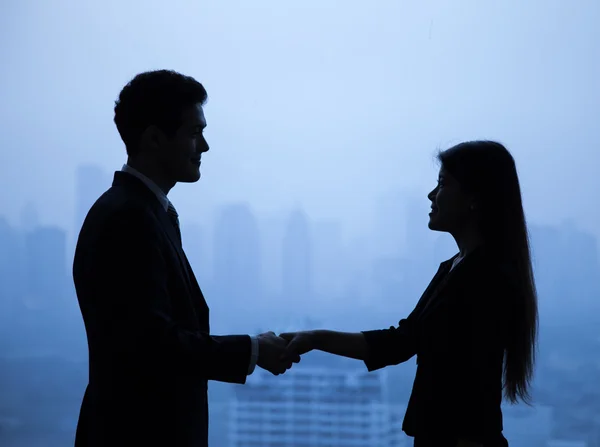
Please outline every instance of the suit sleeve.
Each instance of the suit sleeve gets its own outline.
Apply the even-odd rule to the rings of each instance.
[[[147,366],[170,364],[203,379],[235,383],[245,383],[251,358],[251,338],[247,335],[213,336],[207,333],[183,329],[173,319],[172,297],[169,291],[169,270],[175,268],[166,261],[161,248],[162,237],[158,224],[152,215],[141,210],[128,209],[113,217],[107,225],[96,246],[93,261],[87,264],[89,276],[95,289],[94,318],[90,320],[97,323],[93,329],[99,337],[104,337],[113,348]]]
[[[258,337],[256,336],[252,336],[251,339],[251,358],[248,367],[248,373],[246,374],[250,375],[254,372],[258,359],[259,346],[258,341]]]
[[[407,318],[400,320],[398,326],[385,329],[366,331],[362,332],[367,343],[367,359],[364,361],[368,371],[373,371],[383,368],[387,366],[396,365],[406,361],[413,357],[417,351],[415,323],[412,312]]]

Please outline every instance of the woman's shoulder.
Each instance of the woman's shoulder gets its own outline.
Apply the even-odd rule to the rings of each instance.
[[[475,295],[480,295],[484,294],[488,296],[496,295],[501,296],[512,293],[517,289],[516,273],[512,265],[493,253],[482,251],[472,258],[469,263],[464,265],[464,274],[461,279],[461,288],[465,292],[469,291]]]

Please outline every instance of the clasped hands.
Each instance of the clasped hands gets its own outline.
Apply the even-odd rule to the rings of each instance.
[[[278,336],[273,332],[268,332],[261,334],[257,337],[259,345],[257,365],[275,375],[283,374],[287,370],[291,368],[293,364],[300,362],[300,356],[314,349],[314,339],[313,332],[309,331],[303,331],[301,332],[293,332],[283,333]]]

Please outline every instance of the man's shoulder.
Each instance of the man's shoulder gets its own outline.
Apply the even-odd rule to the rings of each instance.
[[[80,237],[90,236],[95,239],[102,234],[106,234],[106,230],[120,228],[125,231],[130,228],[137,226],[146,231],[159,225],[152,207],[147,201],[142,200],[139,196],[130,193],[122,188],[113,186],[100,196],[92,206],[89,211],[82,226]]]

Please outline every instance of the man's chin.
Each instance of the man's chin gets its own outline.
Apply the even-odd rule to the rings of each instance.
[[[198,181],[201,177],[201,174],[199,170],[194,171],[196,172],[189,172],[179,180],[179,182],[184,183],[194,183]]]

